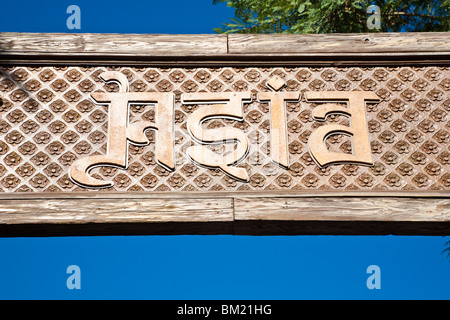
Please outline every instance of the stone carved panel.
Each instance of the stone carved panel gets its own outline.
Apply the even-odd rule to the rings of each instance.
[[[17,66],[0,68],[0,192],[65,192],[93,190],[102,191],[170,191],[271,190],[450,190],[450,67],[360,67],[236,68],[230,67],[198,68],[86,67]],[[108,106],[96,104],[89,96],[95,92],[119,92],[118,83],[106,83],[99,78],[104,71],[115,71],[124,75],[129,83],[129,92],[171,92],[175,93],[174,136],[175,171],[171,171],[157,163],[156,154],[157,130],[148,130],[144,133],[151,144],[143,146],[128,144],[127,170],[103,165],[95,168],[90,172],[93,178],[115,183],[112,187],[101,189],[88,189],[78,186],[69,178],[69,169],[76,160],[88,157],[108,155]],[[227,127],[241,129],[248,138],[249,152],[235,168],[244,168],[248,174],[248,182],[236,180],[218,169],[207,168],[194,163],[187,155],[188,148],[199,144],[188,134],[188,119],[200,106],[194,103],[182,104],[182,95],[203,92],[252,92],[252,102],[243,104],[243,121],[223,118],[208,119],[201,126],[210,129]],[[309,137],[319,127],[331,124],[349,126],[351,121],[346,115],[330,114],[325,121],[316,121],[312,115],[320,103],[306,100],[304,93],[312,91],[370,91],[377,95],[381,102],[366,104],[367,127],[373,165],[362,165],[347,163],[319,167],[311,156],[308,146]],[[286,116],[288,168],[276,164],[271,157],[271,128],[270,108],[264,100],[257,101],[258,94],[271,91],[275,87],[281,92],[301,92],[300,101],[286,101]],[[129,121],[155,121],[155,105],[135,103],[129,106]],[[352,153],[352,138],[345,135],[338,134],[327,137],[326,146],[330,152]],[[237,148],[236,143],[204,145],[217,155],[232,152]],[[280,82],[268,83],[276,77]]]

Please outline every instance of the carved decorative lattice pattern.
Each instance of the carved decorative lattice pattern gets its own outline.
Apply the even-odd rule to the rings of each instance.
[[[239,68],[143,68],[121,67],[0,67],[0,191],[9,192],[62,192],[89,190],[76,185],[68,178],[68,169],[75,159],[97,154],[106,154],[108,127],[108,107],[96,105],[89,99],[90,93],[96,91],[115,91],[119,89],[115,83],[106,84],[97,77],[105,70],[115,70],[124,73],[128,78],[131,91],[143,91],[174,92],[176,96],[175,111],[175,144],[176,170],[172,173],[155,163],[155,131],[146,131],[151,144],[141,147],[129,145],[129,168],[125,170],[109,167],[93,168],[93,176],[114,182],[114,187],[100,190],[137,191],[300,190],[450,190],[449,150],[450,120],[450,86],[449,67],[403,67]],[[370,167],[350,164],[333,165],[320,169],[312,160],[307,147],[308,136],[319,126],[332,122],[349,125],[349,118],[332,114],[324,123],[312,120],[312,110],[318,105],[306,102],[303,96],[300,102],[287,104],[287,122],[290,169],[282,168],[273,163],[269,155],[269,141],[270,123],[268,104],[255,101],[244,105],[244,122],[215,118],[204,123],[205,128],[228,126],[243,129],[246,133],[250,143],[249,153],[239,166],[247,169],[251,180],[247,183],[237,181],[220,171],[200,167],[186,157],[186,148],[194,144],[186,129],[186,120],[198,106],[180,104],[181,93],[203,92],[248,91],[255,93],[269,90],[265,83],[277,74],[287,84],[280,91],[374,91],[382,101],[376,104],[367,104],[366,111],[374,165]],[[351,152],[351,139],[341,135],[333,135],[326,141],[331,151]],[[150,105],[131,105],[130,119],[154,120],[154,107]],[[234,146],[219,144],[213,148],[220,153]]]

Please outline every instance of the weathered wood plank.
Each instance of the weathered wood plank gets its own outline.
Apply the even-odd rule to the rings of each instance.
[[[232,199],[131,199],[130,199],[49,199],[17,200],[0,200],[0,224],[8,224],[51,223],[55,224],[92,223],[134,223],[139,222],[143,223],[156,222],[208,222],[233,221]]]
[[[275,220],[304,221],[394,221],[450,222],[450,199],[416,198],[396,198],[376,197],[372,198],[362,197],[345,198],[335,197],[320,198],[316,197],[306,198],[270,198],[266,197],[256,198],[243,197],[234,199],[235,220],[264,220],[268,221]]]
[[[101,56],[105,55],[120,56],[201,56],[227,54],[227,39],[226,35],[191,35],[135,34],[74,34],[52,33],[0,33],[0,55],[59,55],[63,54],[66,56]]]
[[[251,57],[254,62],[256,57],[265,57],[272,58],[277,56],[290,57],[301,57],[315,56],[328,57],[334,59],[347,56],[383,57],[392,56],[447,56],[450,52],[450,32],[429,32],[423,33],[321,34],[299,34],[295,35],[277,34],[266,35],[244,34],[218,35],[175,35],[153,34],[75,34],[53,33],[0,33],[0,56],[26,56],[30,59],[34,56],[58,57],[67,59],[71,57],[100,58],[126,57],[133,60],[149,57],[201,57],[204,59],[237,60]]]
[[[366,34],[305,34],[297,35],[275,34],[262,35],[246,34],[231,34],[228,38],[228,52],[231,54],[251,54],[258,55],[265,54],[269,55],[282,54],[298,55],[317,54],[325,55],[340,54],[362,55],[377,54],[401,55],[406,53],[419,55],[433,52],[433,54],[450,54],[450,33],[446,32],[431,32],[429,33],[388,33]]]
[[[372,235],[450,235],[450,197],[432,198],[406,198],[390,197],[365,197],[360,195],[355,197],[285,198],[280,197],[272,198],[252,198],[246,197],[236,198],[234,202],[235,207],[234,234],[251,235]]]
[[[263,193],[253,192],[218,192],[216,197],[208,193],[111,193],[95,192],[40,194],[36,193],[18,194],[0,194],[0,236],[49,236],[125,234],[318,234],[383,234],[446,235],[450,234],[450,198],[448,192],[433,191],[425,192],[316,192],[281,192],[268,191]]]

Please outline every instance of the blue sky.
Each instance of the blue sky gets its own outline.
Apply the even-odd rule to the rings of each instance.
[[[72,32],[95,33],[142,33],[177,34],[214,34],[213,28],[219,27],[230,18],[234,17],[234,8],[229,8],[223,3],[214,6],[211,0],[205,0],[139,1],[100,0],[90,1],[85,0],[55,1],[46,0],[38,1],[24,0],[19,2],[9,1],[2,3],[2,12],[12,14],[3,14],[0,20],[0,31],[5,32]],[[67,7],[71,5],[78,5],[81,10],[81,30],[67,30],[66,21],[69,16],[66,12]],[[14,13],[20,11],[20,16]]]
[[[0,299],[450,299],[450,263],[442,252],[449,237],[383,236],[240,236],[219,235],[215,236],[150,236],[7,238],[0,238]],[[33,1],[26,0],[18,2],[10,1],[2,4],[2,18],[0,22],[0,32],[74,32],[66,28],[66,8],[74,3],[81,8],[81,29],[75,32],[115,33],[213,34],[213,28],[233,17],[233,10],[223,4],[212,6],[212,0],[168,1]],[[70,264],[80,266],[81,289],[69,290],[65,284],[69,275],[65,271]],[[371,265],[378,265],[381,271],[381,289],[368,290],[366,268]]]
[[[354,236],[242,236],[219,235],[215,236],[141,236],[32,238],[0,238],[0,299],[229,299],[450,299],[448,286],[450,282],[449,263],[441,253],[444,242],[444,237]],[[369,275],[366,271],[369,265],[378,265],[381,272],[381,289],[367,289],[366,282]],[[81,289],[68,290],[66,280],[70,275],[65,272],[70,265],[79,265]]]

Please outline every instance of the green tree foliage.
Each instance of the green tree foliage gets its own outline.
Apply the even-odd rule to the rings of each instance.
[[[352,33],[375,32],[401,32],[450,31],[450,18],[448,14],[450,10],[450,0],[439,1],[435,0],[422,1],[414,0],[390,0],[368,1],[335,0],[213,0],[213,3],[226,2],[228,7],[235,7],[235,18],[228,23],[224,23],[222,28],[216,28],[215,31],[221,33]],[[381,10],[381,30],[369,30],[366,23],[370,14],[366,13],[367,9],[371,5],[377,5]]]

